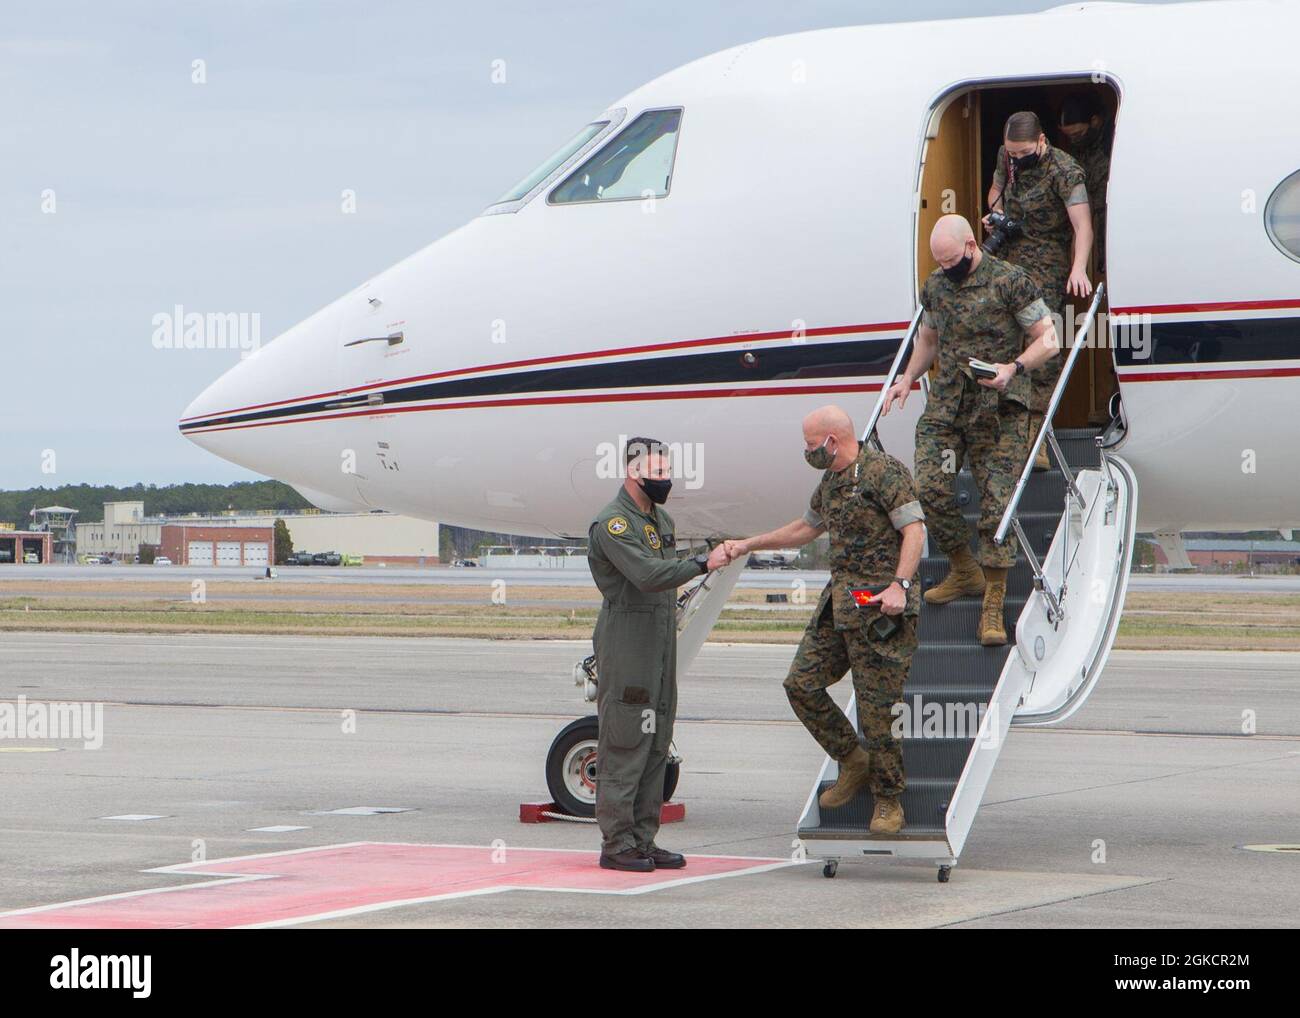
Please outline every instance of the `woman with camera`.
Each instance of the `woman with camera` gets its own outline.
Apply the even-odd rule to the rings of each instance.
[[[1004,142],[998,152],[993,182],[988,197],[989,214],[982,221],[989,235],[982,246],[987,251],[1023,268],[1040,290],[1050,312],[1060,317],[1067,294],[1086,298],[1093,290],[1085,269],[1093,243],[1093,227],[1084,171],[1070,155],[1048,143],[1037,114],[1024,110],[1010,115],[1004,129]],[[1063,358],[1054,358],[1033,374],[1031,411],[1036,417],[1035,428],[1042,427],[1042,418],[1060,374]],[[1049,469],[1045,445],[1035,463],[1037,469]],[[1058,326],[1063,343],[1072,339]]]

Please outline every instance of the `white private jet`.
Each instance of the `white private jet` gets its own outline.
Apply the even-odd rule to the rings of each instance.
[[[799,822],[800,843],[829,862],[853,853],[935,859],[943,880],[960,852],[1008,725],[1058,722],[1080,707],[1101,671],[1121,613],[1135,530],[1156,532],[1176,559],[1180,530],[1289,529],[1300,516],[1300,452],[1293,415],[1300,384],[1300,70],[1294,60],[1300,10],[1294,2],[1076,4],[1026,16],[840,28],[759,40],[700,59],[660,77],[613,103],[480,216],[313,314],[216,380],[183,413],[181,432],[220,457],[291,484],[322,509],[369,507],[496,531],[581,537],[617,483],[601,465],[623,435],[649,435],[694,453],[694,469],[669,500],[682,538],[751,534],[801,515],[816,479],[803,461],[799,420],[827,401],[858,409],[868,437],[909,463],[921,396],[879,421],[879,395],[909,348],[916,326],[918,285],[934,267],[927,244],[931,223],[945,211],[979,219],[1006,115],[1034,108],[1054,138],[1058,103],[1068,93],[1090,93],[1114,124],[1102,290],[1081,304],[1047,442],[1057,462],[1050,474],[1024,474],[1001,530],[1019,533],[1025,554],[1008,587],[1014,647],[978,648],[962,603],[926,611],[907,696],[928,711],[978,703],[977,727],[961,736],[906,741],[908,828],[891,840],[865,834],[870,796],[830,817],[818,813],[816,790],[836,775],[828,760]],[[589,723],[552,754],[553,788],[572,812],[591,808],[594,732]],[[683,612],[680,667],[685,672],[738,576],[740,562],[714,575]],[[927,559],[925,583],[943,572]]]

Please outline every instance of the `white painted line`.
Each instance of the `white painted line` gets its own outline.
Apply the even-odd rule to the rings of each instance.
[[[137,814],[123,814],[119,815],[104,816],[97,818],[102,820],[125,821],[142,821],[167,818],[167,815]]]
[[[397,813],[411,811],[411,808],[401,807],[366,806],[358,806],[330,810],[308,811],[308,815],[340,815],[359,816]]]
[[[284,833],[311,829],[306,826],[284,825],[274,825],[256,828],[246,829],[246,832]]]

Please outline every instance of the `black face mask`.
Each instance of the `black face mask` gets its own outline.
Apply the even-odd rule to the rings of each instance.
[[[1087,148],[1096,143],[1100,138],[1101,133],[1100,128],[1090,126],[1088,130],[1074,142],[1072,143],[1072,147],[1079,149]]]
[[[1041,157],[1036,151],[1019,157],[1010,157],[1017,174],[1034,169],[1039,163]]]
[[[640,487],[653,504],[662,505],[667,499],[672,486],[672,479],[655,479],[645,478],[640,481]]]
[[[941,269],[948,279],[955,284],[959,283],[964,280],[971,270],[972,256],[968,254],[963,257],[960,261],[951,266]]]

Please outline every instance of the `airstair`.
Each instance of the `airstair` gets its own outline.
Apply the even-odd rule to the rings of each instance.
[[[1030,451],[998,532],[1001,541],[1014,532],[1021,548],[1007,579],[1005,628],[1015,639],[1002,647],[982,647],[977,634],[982,599],[966,596],[944,606],[922,605],[918,631],[919,643],[905,687],[901,723],[907,788],[901,799],[907,824],[897,835],[873,836],[868,829],[874,801],[867,790],[837,809],[821,810],[817,796],[837,779],[837,762],[826,758],[798,822],[796,845],[807,857],[825,860],[823,874],[834,877],[840,859],[907,858],[934,861],[941,882],[946,882],[963,849],[1002,746],[1012,724],[1055,724],[1081,707],[1097,681],[1112,645],[1124,602],[1136,520],[1137,486],[1130,467],[1107,450],[1117,422],[1105,431],[1043,429]],[[1094,320],[1103,293],[1100,287],[1069,351],[1046,417],[1050,422]],[[900,347],[862,439],[880,445],[875,433],[884,394],[904,361],[919,324],[919,311]],[[965,465],[957,478],[957,500],[972,530],[979,513],[978,491]],[[919,568],[921,587],[926,590],[946,576],[947,558],[929,554]],[[1039,444],[1048,443],[1053,470],[1032,472]],[[857,728],[855,703],[846,712]]]

